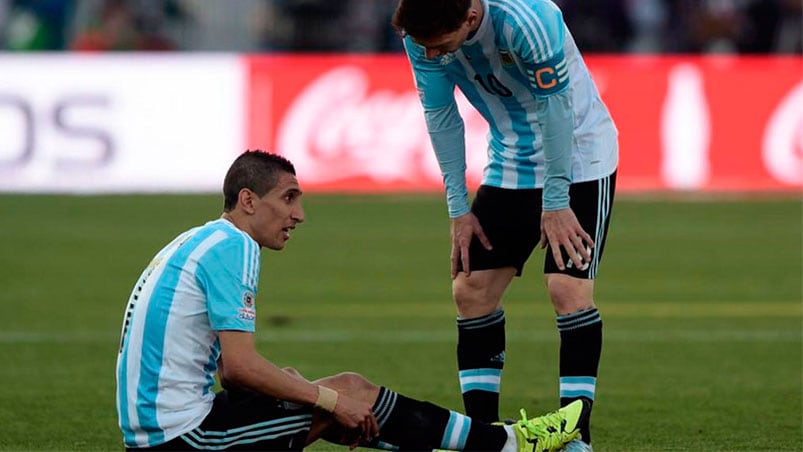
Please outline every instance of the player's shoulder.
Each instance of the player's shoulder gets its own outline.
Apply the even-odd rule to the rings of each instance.
[[[488,0],[490,14],[495,22],[495,27],[504,37],[523,60],[543,61],[549,59],[564,46],[566,28],[560,9],[552,2],[548,0]]]
[[[561,28],[563,27],[562,13],[559,7],[553,2],[549,0],[487,0],[490,15],[497,21],[502,21],[516,29],[527,29],[534,26],[536,27]]]
[[[551,0],[486,0],[488,4],[489,8],[492,12],[504,11],[511,15],[523,15],[531,12],[541,14],[545,14],[560,11],[559,6]]]
[[[235,226],[230,222],[222,218],[216,220],[210,221],[200,227],[197,233],[202,240],[207,242],[206,246],[210,249],[219,251],[224,250],[238,250],[249,254],[258,253],[259,247],[257,243],[245,232]]]

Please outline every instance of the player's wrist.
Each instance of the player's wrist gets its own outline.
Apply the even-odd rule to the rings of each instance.
[[[337,402],[339,396],[338,392],[330,388],[324,386],[318,385],[318,396],[316,401],[313,405],[317,408],[330,413],[334,412]]]

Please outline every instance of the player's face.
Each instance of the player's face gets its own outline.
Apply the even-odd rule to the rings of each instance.
[[[473,20],[465,20],[458,30],[428,39],[421,39],[413,38],[414,41],[425,48],[425,55],[427,59],[433,59],[447,54],[456,52],[463,44],[466,40],[472,28]]]
[[[255,235],[254,239],[262,246],[275,250],[282,250],[290,237],[290,232],[300,223],[304,221],[305,217],[300,198],[302,194],[295,176],[289,173],[282,173],[276,186],[261,198],[257,198],[254,204],[254,214],[252,218],[252,229]]]

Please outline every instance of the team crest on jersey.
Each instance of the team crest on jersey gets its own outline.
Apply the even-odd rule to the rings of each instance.
[[[455,57],[454,53],[448,53],[440,57],[440,64],[443,65],[447,65],[451,63],[455,60],[456,57]]]
[[[505,50],[501,50],[499,51],[500,59],[502,64],[507,66],[514,65],[515,61],[512,54],[509,51]]]

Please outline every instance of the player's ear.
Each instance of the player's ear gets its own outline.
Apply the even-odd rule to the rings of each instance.
[[[248,214],[253,214],[255,210],[255,205],[257,198],[256,194],[251,190],[247,188],[240,189],[238,196],[238,204],[243,211]]]
[[[473,6],[471,7],[470,7],[466,17],[466,21],[469,26],[469,27],[473,27],[476,23],[479,18],[479,13],[477,9],[476,10]]]

